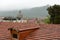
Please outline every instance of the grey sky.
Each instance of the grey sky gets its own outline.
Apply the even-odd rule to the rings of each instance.
[[[35,7],[44,6],[50,4],[48,5],[60,4],[60,0],[0,0],[0,10],[10,10],[19,9],[30,8]]]

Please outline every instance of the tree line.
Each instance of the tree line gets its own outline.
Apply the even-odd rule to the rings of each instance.
[[[57,4],[54,5],[47,8],[48,12],[48,13],[50,16],[50,23],[55,24],[60,24],[60,5],[55,5]]]

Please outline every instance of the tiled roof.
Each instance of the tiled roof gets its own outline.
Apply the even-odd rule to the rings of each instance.
[[[26,40],[60,40],[60,25],[52,24],[40,24],[40,28],[32,33],[28,36],[24,39]]]
[[[20,30],[20,31],[29,29],[34,28],[38,28],[36,27],[37,25],[38,24],[30,23],[24,23],[14,22],[16,23],[12,22],[0,22],[0,40],[10,40],[11,39],[11,35],[8,29],[9,28],[15,28]]]
[[[37,24],[29,23],[31,24],[27,23],[29,24],[21,25],[19,29],[21,31],[30,29],[34,29],[39,27],[39,25]]]
[[[0,40],[10,40],[11,39],[10,36],[10,32],[8,31],[9,25],[6,24],[8,23],[0,23]]]
[[[45,40],[58,39],[60,40],[60,25],[58,24],[40,24],[39,27],[40,25],[39,29],[33,32],[24,39],[28,40]],[[30,23],[26,24],[28,23],[22,23],[14,22],[16,23],[12,22],[0,22],[0,40],[10,40],[11,39],[11,35],[8,29],[9,28],[13,27],[21,29],[21,30],[25,30],[31,28],[37,27],[39,26],[34,26],[38,24]],[[27,25],[27,26],[26,27],[26,25]],[[20,25],[20,28],[19,27]]]

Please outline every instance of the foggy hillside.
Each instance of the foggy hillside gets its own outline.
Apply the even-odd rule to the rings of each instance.
[[[47,16],[48,15],[48,11],[46,9],[50,6],[46,5],[48,6],[38,7],[36,7],[27,9],[23,9],[21,10],[24,17],[25,16],[31,18],[35,18],[39,17],[42,18],[43,16],[43,18]],[[14,10],[10,11],[0,11],[0,16],[5,16],[3,17],[8,16],[12,16],[16,17],[19,12],[18,10]]]

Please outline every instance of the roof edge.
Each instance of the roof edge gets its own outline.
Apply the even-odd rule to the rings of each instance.
[[[39,27],[35,28],[34,28],[23,30],[19,30],[19,32],[21,32],[29,30],[39,29]]]

